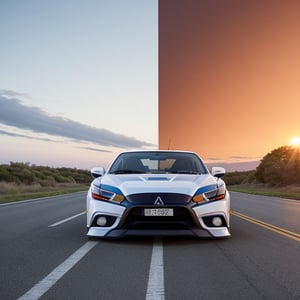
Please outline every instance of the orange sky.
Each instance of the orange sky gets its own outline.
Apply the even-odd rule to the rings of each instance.
[[[300,134],[300,1],[251,0],[247,1],[234,0],[218,1],[196,0],[159,0],[159,149],[167,149],[170,141],[170,149],[186,149],[198,152],[205,160],[214,159],[228,160],[232,158],[259,159],[275,148],[288,144],[291,137]]]

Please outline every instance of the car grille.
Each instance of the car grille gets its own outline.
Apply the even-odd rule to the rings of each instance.
[[[174,216],[144,216],[144,207],[136,207],[131,209],[126,218],[124,222],[121,226],[122,228],[131,229],[154,229],[169,230],[188,229],[192,227],[197,227],[193,219],[191,214],[187,208],[183,207],[172,207],[174,210]]]
[[[165,205],[182,205],[187,204],[191,202],[191,196],[185,194],[173,193],[137,193],[139,194],[135,194],[127,195],[126,198],[129,202],[134,204],[137,205],[153,205],[157,199],[159,197],[164,204]]]

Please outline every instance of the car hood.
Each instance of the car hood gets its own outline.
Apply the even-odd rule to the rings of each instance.
[[[98,184],[105,185],[114,186],[121,190],[124,196],[141,193],[175,193],[184,194],[192,196],[199,188],[217,184],[217,179],[209,174],[198,175],[182,174],[141,174],[119,175],[107,174],[102,177],[97,179],[99,180]]]

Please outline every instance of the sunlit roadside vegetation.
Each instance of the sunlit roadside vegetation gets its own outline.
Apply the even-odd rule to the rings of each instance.
[[[5,203],[17,201],[21,200],[41,198],[46,197],[59,195],[77,192],[83,191],[87,191],[88,187],[89,186],[77,184],[79,185],[66,184],[68,185],[61,184],[54,187],[42,187],[38,185],[18,185],[10,183],[0,183],[0,203]]]
[[[247,193],[273,196],[300,200],[300,158],[299,147],[282,146],[272,151],[265,156],[263,158],[256,170],[244,172],[232,172],[225,175],[224,180],[228,186],[229,190]]]
[[[67,193],[87,190],[91,180],[91,176],[89,171],[72,168],[54,168],[46,166],[41,166],[31,165],[28,163],[12,162],[9,164],[0,165],[0,203],[8,202],[27,199],[44,197]]]
[[[236,185],[228,186],[229,191],[233,191],[238,192],[251,194],[269,196],[290,199],[300,200],[300,185],[291,185],[284,187],[276,187],[263,184],[264,185],[254,184],[245,184],[243,185]]]

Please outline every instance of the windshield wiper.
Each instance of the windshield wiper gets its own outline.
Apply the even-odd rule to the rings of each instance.
[[[127,170],[119,169],[121,170],[117,170],[113,172],[110,173],[112,174],[142,174],[146,172],[135,170]]]

